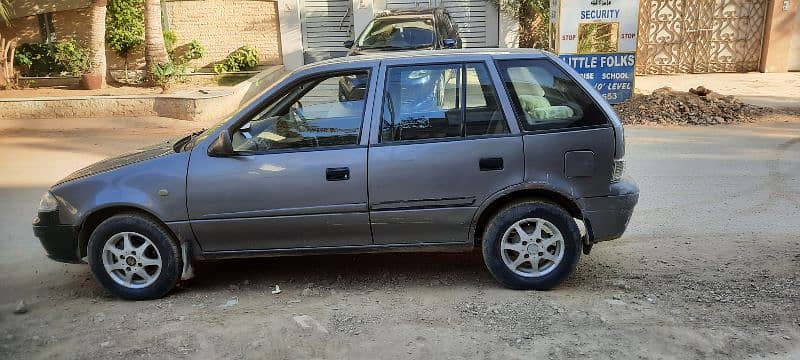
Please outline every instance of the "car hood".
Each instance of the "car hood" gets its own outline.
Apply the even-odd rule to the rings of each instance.
[[[95,175],[132,164],[175,153],[174,145],[178,140],[174,140],[160,143],[137,150],[102,160],[72,173],[54,185],[55,186],[74,180]]]

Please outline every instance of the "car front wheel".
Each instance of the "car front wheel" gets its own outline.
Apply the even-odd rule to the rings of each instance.
[[[164,226],[149,218],[138,214],[131,213],[114,216],[102,222],[91,235],[88,246],[88,258],[91,270],[97,280],[111,293],[121,298],[131,300],[148,300],[162,297],[174,287],[180,277],[181,265],[180,252],[175,240]]]
[[[513,289],[529,289],[544,290],[552,288],[564,281],[574,270],[579,260],[581,252],[581,240],[580,231],[572,217],[563,208],[547,202],[531,201],[511,205],[498,212],[489,223],[484,234],[482,248],[485,263],[491,274],[502,284]]]

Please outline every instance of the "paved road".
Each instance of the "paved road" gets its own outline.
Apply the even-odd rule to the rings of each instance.
[[[550,292],[523,292],[500,289],[484,269],[479,254],[409,254],[325,256],[216,262],[198,266],[199,277],[161,301],[125,302],[109,297],[93,280],[85,266],[60,264],[47,260],[29,229],[37,199],[49,184],[80,165],[187,131],[192,125],[160,119],[127,119],[114,123],[91,120],[0,121],[0,347],[0,358],[169,358],[176,357],[227,358],[475,358],[800,358],[800,131],[800,118],[777,122],[737,126],[689,128],[633,128],[627,130],[629,171],[638,181],[643,192],[629,230],[622,239],[597,245],[590,256],[583,257],[575,275],[563,286]],[[291,320],[294,315],[310,315],[328,330],[302,330]],[[11,314],[16,302],[23,297],[31,310],[22,316]],[[275,283],[284,290],[279,296],[269,293]],[[239,300],[237,305],[222,307],[231,298]]]

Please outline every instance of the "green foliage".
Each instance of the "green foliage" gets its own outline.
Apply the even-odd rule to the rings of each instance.
[[[86,72],[89,68],[89,58],[87,49],[83,47],[73,38],[59,42],[55,44],[55,59],[63,67],[63,71],[73,76],[77,76]]]
[[[5,23],[3,24],[10,25],[10,16],[13,15],[13,11],[12,4],[13,0],[0,0],[0,22]]]
[[[188,45],[188,50],[182,55],[183,59],[187,62],[196,59],[202,58],[206,53],[205,49],[198,41],[193,39]]]
[[[107,5],[106,24],[106,42],[109,47],[117,52],[121,57],[127,58],[128,54],[137,47],[143,45],[145,32],[144,25],[143,0],[109,0]]]
[[[32,77],[43,76],[60,73],[64,68],[55,60],[55,45],[51,43],[23,43],[17,47],[15,55],[15,62],[24,68],[23,75]]]
[[[177,48],[171,49],[169,52],[169,56],[172,62],[178,64],[182,65],[188,63],[189,61],[201,58],[207,53],[205,49],[197,40],[193,40],[187,44],[181,46]]]
[[[24,68],[23,76],[36,77],[68,74],[74,76],[84,73],[89,67],[88,50],[72,38],[56,43],[26,43],[18,46],[15,55],[15,62]]]
[[[153,64],[150,70],[150,75],[155,85],[160,87],[165,90],[172,81],[182,81],[185,77],[185,66],[176,64],[172,62],[162,64]]]
[[[174,49],[177,42],[177,34],[173,31],[169,30],[163,32],[163,37],[165,45],[165,47],[168,53],[171,53]]]
[[[503,13],[512,18],[519,20],[520,26],[520,31],[519,46],[545,49],[550,51],[549,30],[549,16],[550,4],[549,0],[486,0],[497,8]]]
[[[256,49],[250,46],[243,46],[228,55],[222,63],[214,65],[214,70],[216,73],[229,72],[234,72],[252,69],[259,64],[259,55]]]

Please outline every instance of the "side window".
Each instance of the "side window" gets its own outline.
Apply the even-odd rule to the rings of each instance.
[[[328,146],[355,145],[358,141],[365,104],[366,85],[369,80],[368,70],[311,79],[301,83],[271,103],[233,134],[233,149],[240,152],[260,152],[273,150],[311,148]]]
[[[508,128],[486,66],[482,63],[429,65],[388,68],[381,121],[381,142],[417,140],[498,134],[508,133]]]
[[[500,72],[523,129],[529,131],[585,127],[603,125],[609,122],[602,111],[583,89],[562,70],[548,60],[509,60],[499,62]]]
[[[400,67],[390,67],[387,72],[381,123],[381,142],[443,138],[461,136],[461,74],[462,64],[431,65]]]
[[[466,64],[466,86],[465,135],[469,136],[495,134],[503,134],[509,132],[506,120],[503,115],[496,92],[490,78],[488,70],[485,64],[481,63],[475,64]]]

